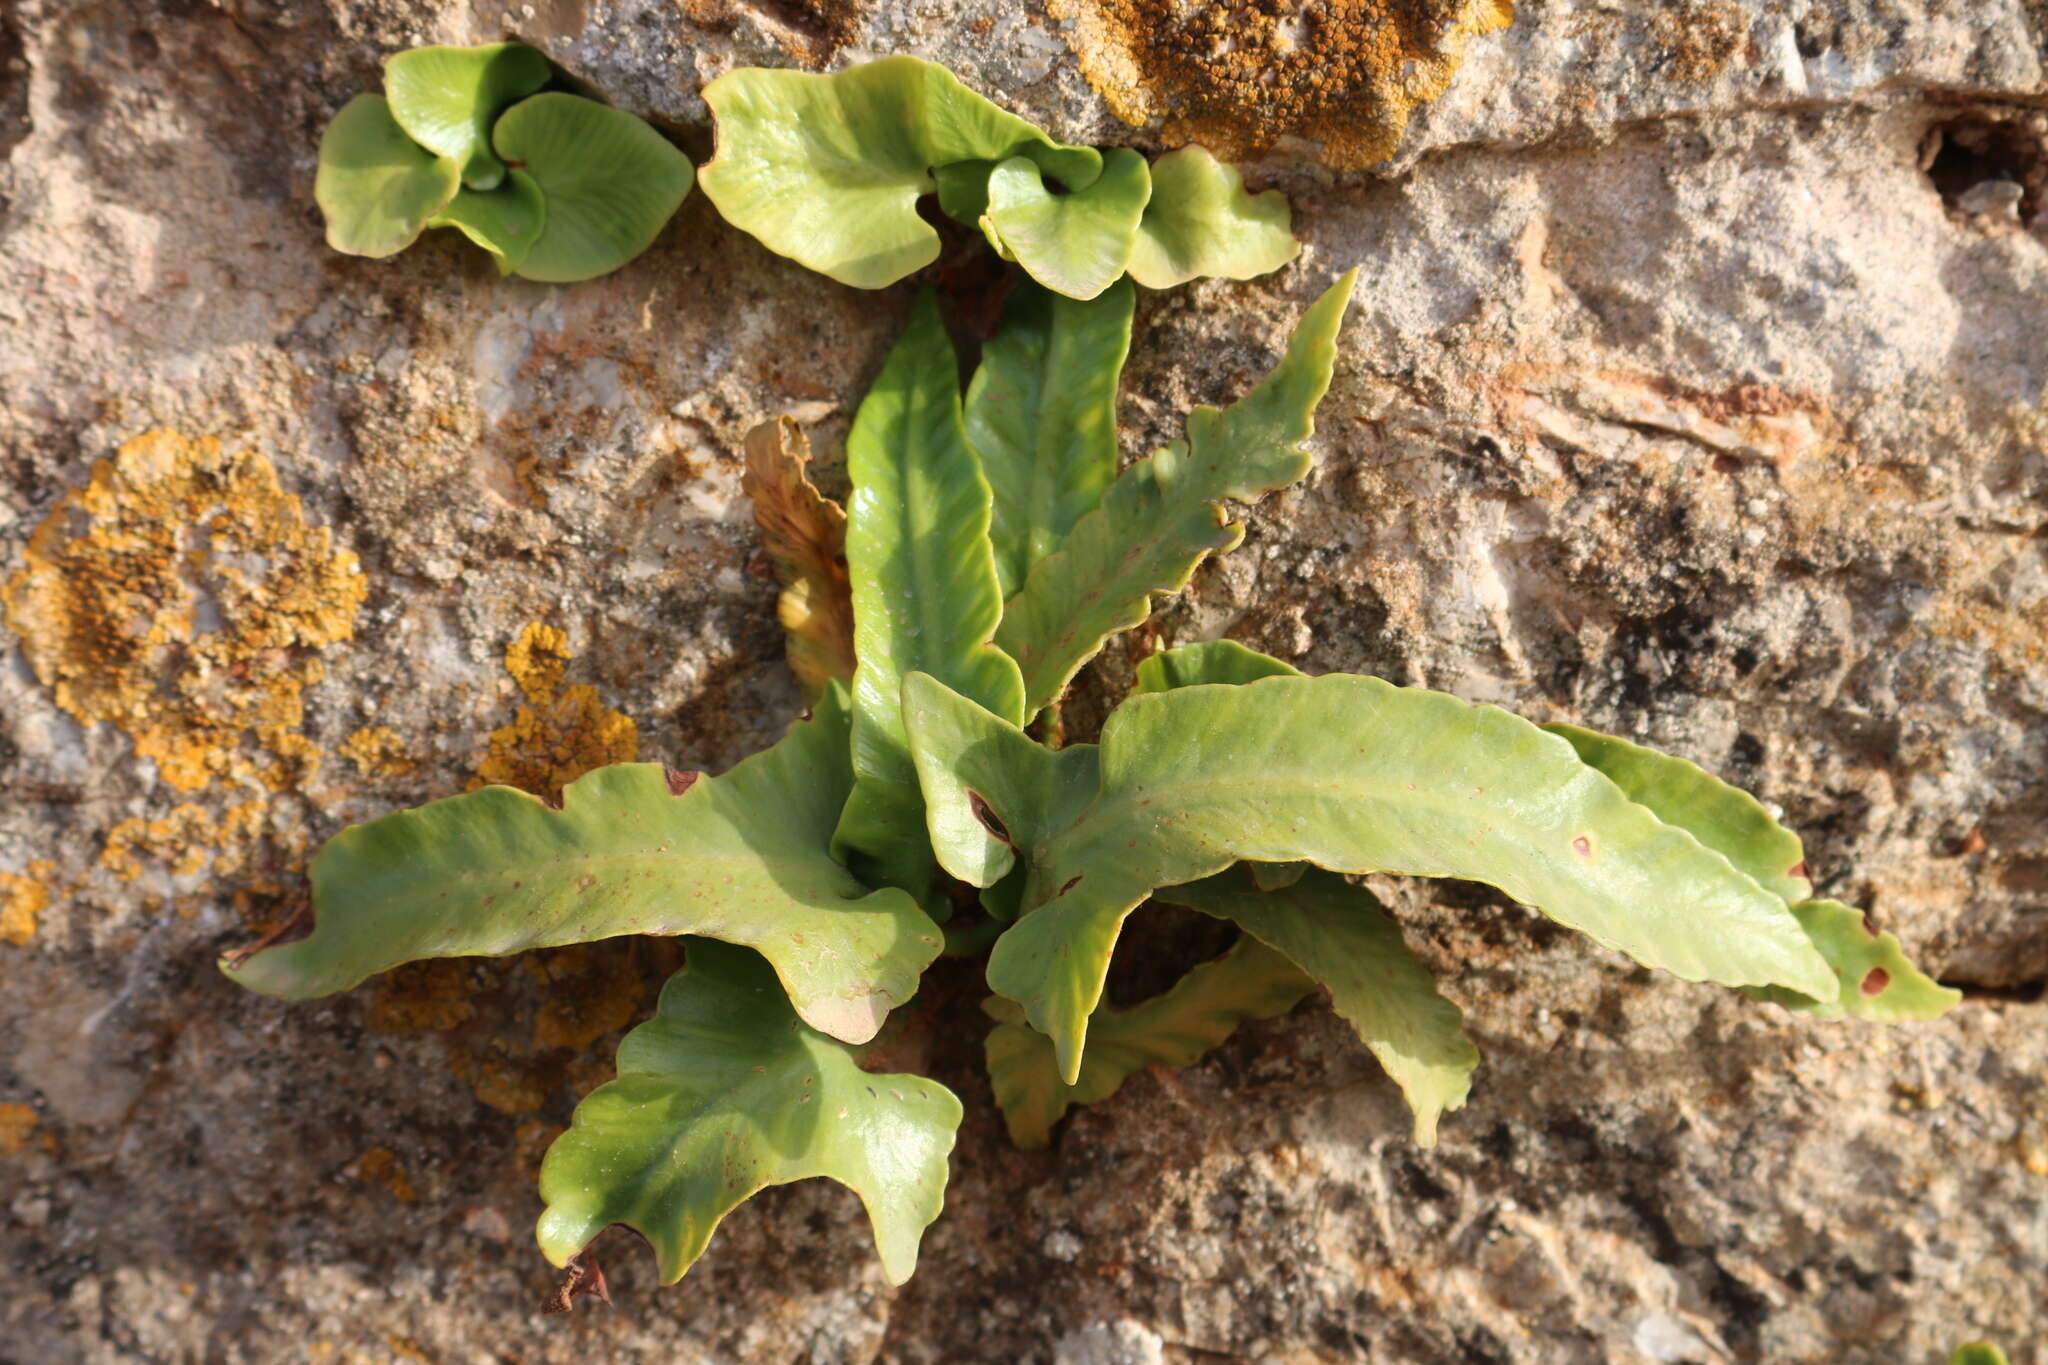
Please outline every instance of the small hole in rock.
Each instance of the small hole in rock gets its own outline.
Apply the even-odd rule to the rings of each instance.
[[[1973,114],[1949,120],[1930,129],[1922,145],[1920,164],[1949,210],[1970,218],[2032,222],[2041,210],[2044,190],[2048,190],[2048,151],[2040,131],[2024,121]]]

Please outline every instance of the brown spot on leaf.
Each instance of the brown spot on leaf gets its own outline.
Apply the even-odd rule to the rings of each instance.
[[[681,796],[693,787],[703,773],[695,770],[680,770],[664,764],[664,773],[669,791],[672,796]]]
[[[1582,835],[1575,837],[1572,841],[1572,848],[1576,855],[1585,861],[1591,861],[1593,854],[1593,845],[1589,836]]]
[[[1791,866],[1787,871],[1787,875],[1792,878],[1807,880],[1811,879],[1808,863],[1803,859]]]
[[[979,793],[969,790],[968,795],[970,808],[976,819],[988,833],[1007,845],[1012,844],[1012,840],[1005,826],[986,801]]]
[[[586,1295],[594,1296],[607,1305],[612,1302],[603,1272],[592,1252],[586,1249],[569,1261],[564,1280],[542,1305],[543,1314],[564,1314],[573,1310],[576,1299]]]
[[[1082,875],[1077,874],[1066,882],[1061,888],[1059,893],[1062,897],[1074,888],[1082,879]]]
[[[1890,974],[1884,967],[1873,967],[1862,978],[1859,989],[1864,997],[1874,997],[1886,990],[1890,983]]]
[[[1385,160],[1396,151],[1413,109],[1439,96],[1450,83],[1470,38],[1507,27],[1515,17],[1511,0],[1325,0],[1314,7],[1200,0],[1047,0],[1051,16],[1074,22],[1068,37],[1086,76],[1121,119],[1135,127],[1161,119],[1165,141],[1201,143],[1230,160],[1256,156],[1290,137],[1320,143],[1321,159],[1330,166],[1356,169]]]

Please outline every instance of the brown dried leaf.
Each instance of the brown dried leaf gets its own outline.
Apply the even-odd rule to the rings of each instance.
[[[832,678],[849,679],[854,671],[853,619],[849,577],[844,551],[846,518],[842,507],[819,492],[806,475],[811,448],[794,421],[785,416],[761,423],[747,434],[743,489],[753,503],[755,519],[783,589],[777,613],[787,633],[789,663],[810,694],[818,695]]]
[[[592,1295],[609,1306],[612,1301],[604,1275],[594,1255],[587,1250],[570,1259],[566,1267],[566,1275],[560,1286],[543,1302],[542,1313],[550,1315],[573,1312],[575,1299],[584,1295]]]

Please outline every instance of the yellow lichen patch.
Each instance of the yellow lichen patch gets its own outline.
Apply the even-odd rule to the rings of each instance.
[[[477,1100],[502,1113],[514,1116],[530,1114],[540,1110],[553,1090],[562,1082],[565,1073],[559,1058],[515,1058],[497,1055],[482,1049],[463,1049],[451,1056],[451,1068],[457,1076],[470,1086]]]
[[[1330,0],[1313,7],[1262,0],[1047,0],[1051,16],[1074,22],[1067,36],[1088,78],[1119,118],[1137,127],[1158,119],[1169,142],[1199,142],[1230,160],[1258,155],[1288,136],[1320,143],[1323,162],[1339,168],[1367,167],[1393,155],[1414,109],[1438,97],[1448,85],[1471,38],[1507,27],[1515,16],[1511,0]]]
[[[248,869],[252,860],[251,855],[258,841],[267,831],[270,809],[267,802],[259,799],[245,802],[230,808],[220,819],[215,829],[213,875],[217,878],[238,876]],[[292,865],[290,870],[294,875],[300,870],[297,864],[302,858],[301,848],[286,847],[283,854]],[[297,833],[297,840],[303,841],[303,833]]]
[[[359,728],[340,745],[340,752],[353,763],[361,777],[378,780],[401,777],[411,772],[417,765],[394,730],[384,726]]]
[[[318,650],[350,638],[367,588],[354,555],[334,549],[329,531],[307,526],[298,499],[283,492],[270,462],[252,451],[226,452],[218,441],[157,430],[135,438],[94,468],[87,486],[64,497],[32,535],[23,566],[0,590],[8,623],[21,638],[25,654],[60,706],[84,722],[109,722],[126,731],[170,787],[189,792],[218,779],[246,779],[280,787],[303,783],[319,757],[302,735],[303,691],[325,675]]]
[[[26,867],[27,876],[0,873],[0,939],[17,946],[25,946],[34,937],[40,915],[49,905],[51,894],[45,879],[54,869],[54,863],[38,861]]]
[[[180,804],[163,819],[152,820],[139,817],[120,822],[109,832],[98,863],[123,883],[132,883],[142,875],[146,861],[162,861],[171,875],[182,878],[195,877],[204,871],[213,857],[218,830],[208,811],[194,804]]]
[[[0,1156],[15,1156],[25,1150],[38,1122],[36,1113],[30,1105],[19,1103],[0,1104]]]
[[[151,871],[192,887],[201,877],[232,885],[233,904],[253,922],[278,911],[278,903],[304,878],[305,834],[300,829],[271,830],[271,805],[266,797],[235,804],[217,818],[205,807],[188,803],[178,805],[162,818],[137,817],[119,822],[107,834],[97,865],[123,884],[134,884]],[[210,894],[179,894],[167,902],[187,918],[210,898]],[[153,914],[167,904],[161,896],[148,896],[137,903]]]
[[[573,656],[569,649],[566,631],[534,621],[506,648],[505,667],[529,702],[540,704],[552,697],[564,681],[567,667]]]
[[[479,1101],[512,1116],[536,1113],[561,1086],[580,1081],[579,1065],[610,1053],[599,1041],[633,1024],[650,994],[641,941],[617,940],[525,954],[515,962],[491,962],[483,967],[495,985],[476,999],[480,1011],[495,1028],[483,1028],[460,1038],[451,1057],[452,1070],[470,1086]],[[532,1020],[530,1036],[521,1037],[514,1029],[525,1020]]]
[[[171,875],[189,879],[202,873],[212,861],[219,830],[205,806],[175,806],[161,822],[136,817],[106,831],[106,847],[100,848],[100,865],[122,882],[131,882],[142,875],[144,862],[162,862]]]
[[[631,718],[604,706],[590,685],[562,686],[571,657],[564,631],[537,622],[528,625],[506,651],[505,666],[525,697],[512,722],[491,732],[488,751],[471,786],[503,783],[559,802],[562,787],[592,769],[613,763],[634,761],[638,752],[637,727]]]
[[[418,1201],[418,1192],[392,1150],[378,1146],[366,1152],[348,1169],[348,1174],[356,1180],[380,1185],[387,1190],[401,1203],[412,1204]]]

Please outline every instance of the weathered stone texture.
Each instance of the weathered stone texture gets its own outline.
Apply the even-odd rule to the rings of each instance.
[[[1009,1150],[977,1071],[973,971],[944,968],[911,1045],[969,1106],[948,1206],[907,1289],[883,1285],[850,1194],[818,1183],[772,1192],[734,1215],[685,1285],[662,1291],[627,1238],[606,1257],[619,1307],[541,1320],[549,1274],[528,1239],[537,1155],[675,957],[648,942],[419,970],[312,1007],[248,998],[211,961],[292,906],[309,852],[339,825],[511,771],[547,778],[627,745],[682,766],[722,767],[773,736],[798,707],[740,481],[742,432],[784,410],[808,426],[831,483],[849,413],[907,312],[907,290],[860,296],[766,253],[693,196],[650,254],[611,278],[564,290],[504,279],[446,232],[385,263],[329,254],[309,193],[319,128],[400,46],[520,35],[706,157],[701,81],[741,63],[830,65],[897,50],[933,56],[1062,135],[1166,146],[1090,83],[1118,64],[1091,26],[1003,0],[558,0],[440,7],[387,0],[26,0],[0,9],[0,582],[33,606],[0,655],[0,1361],[1935,1361],[1968,1336],[2001,1337],[2021,1365],[2048,1362],[2048,688],[2048,13],[2022,0],[1525,0],[1509,29],[1464,34],[1465,60],[1377,168],[1247,123],[1252,180],[1289,191],[1306,251],[1277,277],[1144,298],[1124,409],[1129,453],[1174,436],[1190,403],[1227,400],[1272,359],[1291,317],[1337,269],[1365,265],[1310,484],[1255,511],[1248,543],[1157,619],[1167,640],[1231,633],[1313,669],[1360,669],[1658,742],[1765,794],[1802,830],[1824,890],[1861,903],[1968,1000],[1943,1022],[1885,1032],[1816,1023],[1640,971],[1470,887],[1406,887],[1396,903],[1470,1018],[1487,1062],[1435,1151],[1412,1149],[1394,1091],[1322,1005],[1252,1028],[1189,1074],[1141,1077],[1036,1155]],[[1140,971],[1179,937],[1140,915],[1130,940]],[[172,509],[176,535],[126,534]],[[1118,648],[1087,686],[1129,674]],[[1415,3],[1447,22],[1486,7]]]

